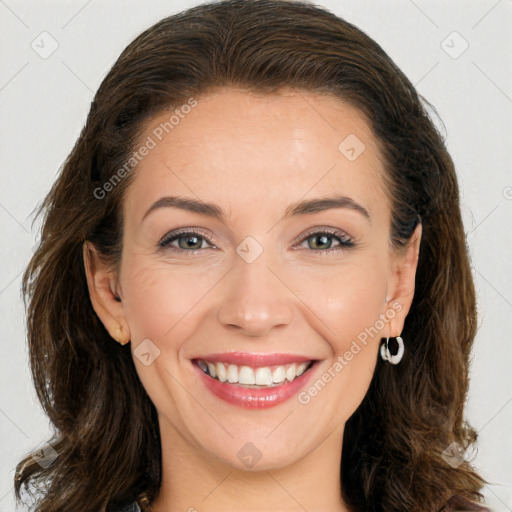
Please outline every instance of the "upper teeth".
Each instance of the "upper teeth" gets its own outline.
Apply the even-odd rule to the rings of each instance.
[[[295,363],[284,365],[278,365],[267,367],[259,367],[255,368],[247,366],[241,366],[220,362],[211,362],[199,359],[197,362],[198,366],[206,373],[222,382],[236,383],[244,385],[257,385],[270,386],[274,384],[279,384],[287,380],[290,382],[305,372],[311,362]]]

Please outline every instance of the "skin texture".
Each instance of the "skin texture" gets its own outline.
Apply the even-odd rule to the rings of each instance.
[[[235,509],[239,511],[347,511],[340,490],[340,464],[344,424],[364,398],[373,374],[382,337],[399,335],[412,300],[421,226],[417,228],[407,249],[397,250],[390,247],[390,207],[381,176],[384,170],[376,140],[359,110],[335,98],[312,93],[288,91],[262,96],[237,89],[220,89],[198,99],[199,104],[141,160],[124,202],[125,227],[120,272],[117,276],[102,264],[91,246],[84,250],[88,283],[93,307],[113,338],[124,344],[131,340],[132,353],[143,340],[150,339],[161,352],[148,367],[133,355],[139,377],[158,411],[162,445],[163,480],[160,494],[151,507],[155,512],[198,509],[205,512]],[[311,384],[344,355],[358,335],[392,309],[394,314],[368,342],[307,405],[294,398],[265,410],[247,410],[225,403],[204,389],[196,377],[190,358],[215,352],[236,351],[293,353],[321,360]],[[350,207],[281,219],[289,205],[300,200],[326,197],[335,193],[350,197],[369,211],[370,219]],[[225,222],[196,213],[167,207],[157,209],[141,220],[152,203],[166,195],[178,195],[218,204],[226,213]],[[189,228],[205,236],[193,249],[185,249],[187,237],[181,242],[182,252],[157,246],[166,233],[178,228]],[[355,134],[366,146],[360,157],[351,162],[337,147],[349,134]],[[251,264],[238,255],[235,249],[250,235],[264,250]],[[345,249],[334,236],[326,241],[311,235],[323,228],[341,229],[356,244]],[[248,468],[236,453],[250,441],[262,455],[260,461]],[[170,115],[166,113],[148,121],[141,142]],[[179,250],[179,239],[170,244]]]

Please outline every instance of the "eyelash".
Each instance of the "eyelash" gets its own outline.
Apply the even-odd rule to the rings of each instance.
[[[311,238],[315,236],[326,235],[336,238],[341,245],[337,248],[332,248],[324,250],[315,250],[311,249],[312,252],[323,254],[334,253],[354,247],[356,245],[353,240],[341,231],[326,228],[322,230],[309,233],[299,242],[299,245]],[[187,230],[175,231],[169,233],[160,241],[158,245],[163,248],[180,253],[190,253],[194,254],[204,249],[187,250],[170,246],[170,243],[186,235],[196,236],[202,239],[212,246],[212,248],[216,248],[216,246],[210,242],[204,233]]]

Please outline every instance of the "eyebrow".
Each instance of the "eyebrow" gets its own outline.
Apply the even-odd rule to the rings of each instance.
[[[301,215],[312,214],[335,208],[344,208],[354,210],[360,213],[369,221],[371,217],[367,209],[352,199],[348,197],[340,195],[336,195],[327,197],[308,200],[303,200],[288,206],[285,211],[283,219]],[[195,199],[177,196],[165,196],[153,203],[143,216],[142,221],[153,211],[166,207],[173,207],[219,219],[220,221],[225,222],[226,216],[222,208],[215,204]]]

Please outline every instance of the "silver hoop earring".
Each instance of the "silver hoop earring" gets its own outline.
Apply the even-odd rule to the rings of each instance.
[[[388,344],[389,340],[389,336],[381,346],[380,350],[381,358],[385,361],[395,365],[399,363],[403,356],[404,352],[404,344],[403,339],[399,336],[395,338],[398,344],[398,351],[396,355],[391,355]]]

